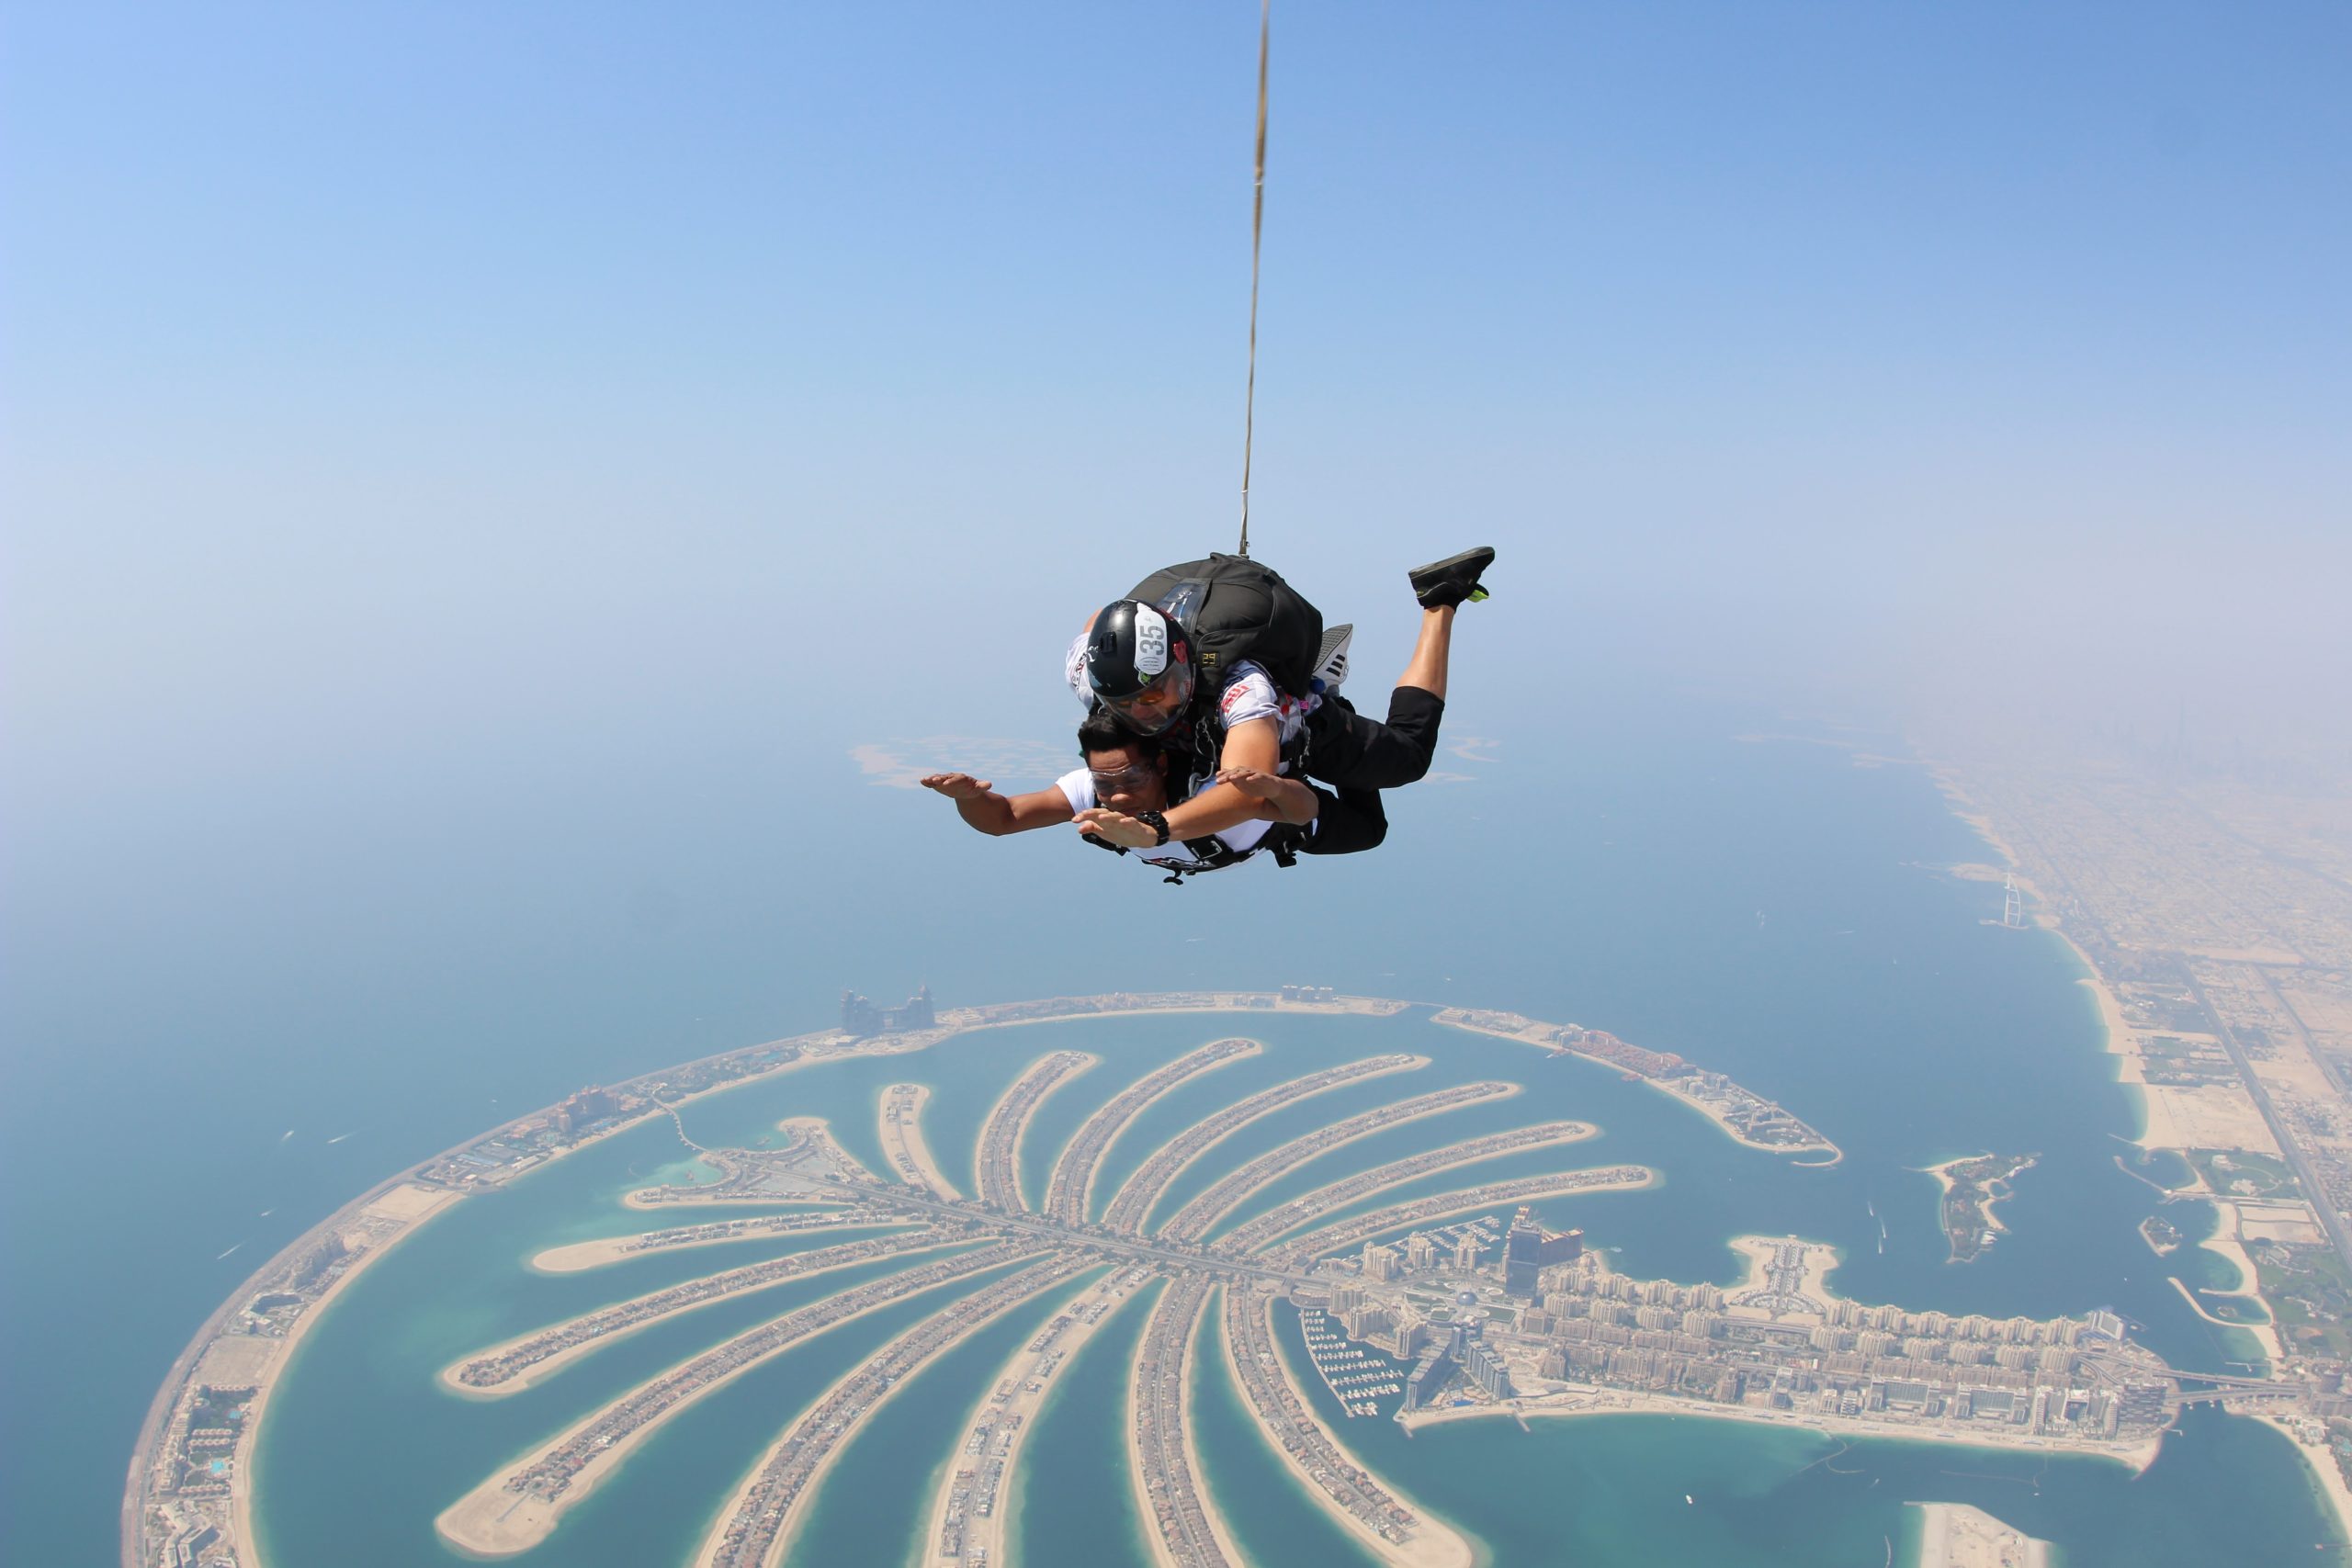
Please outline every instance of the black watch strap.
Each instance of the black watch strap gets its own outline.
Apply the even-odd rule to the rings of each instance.
[[[1151,828],[1156,835],[1156,847],[1165,846],[1170,841],[1170,832],[1165,813],[1156,810],[1144,810],[1135,814],[1136,819]]]

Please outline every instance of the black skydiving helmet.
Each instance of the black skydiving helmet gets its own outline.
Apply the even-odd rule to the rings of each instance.
[[[1134,600],[1119,600],[1105,607],[1097,616],[1087,644],[1085,663],[1090,686],[1100,702],[1139,735],[1158,735],[1183,717],[1195,690],[1190,639],[1181,626],[1159,609]]]

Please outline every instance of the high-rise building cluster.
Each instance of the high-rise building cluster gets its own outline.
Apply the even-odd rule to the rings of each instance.
[[[861,994],[846,989],[842,994],[841,1005],[841,1029],[854,1038],[932,1029],[937,1025],[933,996],[927,985],[922,985],[907,1001],[898,1008],[883,1008]]]

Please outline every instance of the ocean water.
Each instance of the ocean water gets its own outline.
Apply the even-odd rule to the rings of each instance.
[[[1103,1060],[1063,1091],[1068,1126],[1181,1050],[1246,1026],[1267,1048],[1191,1086],[1225,1102],[1326,1064],[1393,1050],[1419,1050],[1430,1066],[1335,1093],[1378,1102],[1445,1083],[1501,1077],[1525,1085],[1514,1099],[1383,1132],[1317,1160],[1247,1204],[1250,1213],[1308,1185],[1458,1134],[1572,1115],[1605,1129],[1550,1165],[1643,1160],[1668,1176],[1653,1190],[1558,1200],[1543,1207],[1639,1272],[1728,1281],[1738,1270],[1724,1238],[1744,1229],[1871,1242],[1868,1299],[1956,1312],[2031,1310],[1943,1259],[1931,1204],[1891,1203],[1888,1231],[1914,1244],[1876,1254],[1877,1225],[1846,1213],[1872,1179],[1900,1190],[1900,1172],[1812,1168],[1732,1143],[1694,1113],[1605,1069],[1438,1025],[1418,1009],[1394,1019],[1150,1015],[986,1031],[918,1055],[821,1065],[697,1102],[684,1112],[697,1142],[750,1142],[785,1115],[826,1115],[852,1152],[876,1160],[876,1113],[888,1082],[926,1080],[941,1100],[986,1102],[1044,1052],[1078,1044]],[[703,1309],[609,1347],[509,1401],[464,1402],[434,1385],[433,1372],[467,1351],[591,1304],[780,1250],[775,1241],[743,1243],[581,1275],[537,1277],[524,1264],[537,1247],[628,1227],[618,1197],[654,1171],[678,1172],[676,1139],[665,1122],[647,1124],[462,1206],[356,1281],[306,1340],[265,1430],[258,1484],[273,1561],[325,1561],[355,1515],[383,1520],[383,1562],[458,1560],[431,1536],[430,1517],[502,1461],[639,1380],[826,1287],[815,1281]],[[1756,1427],[1681,1417],[1447,1427],[1408,1438],[1389,1423],[1339,1418],[1361,1454],[1508,1561],[1525,1561],[1566,1475],[1600,1489],[1579,1561],[1643,1562],[1633,1543],[1664,1540],[1682,1562],[1861,1561],[1901,1530],[1902,1502],[1951,1498],[1996,1508],[2038,1485],[2053,1499],[2037,1517],[2082,1562],[2202,1562],[2210,1539],[2167,1524],[2164,1507],[2125,1531],[2117,1516],[2152,1504],[2223,1511],[2232,1497],[2265,1495],[2280,1540],[2330,1540],[2306,1477],[2284,1439],[2243,1421],[2195,1423],[2167,1444],[2168,1485],[2140,1488],[2114,1463],[1897,1443],[1858,1444],[1894,1496],[1815,1463],[1840,1443]],[[711,1511],[802,1404],[853,1359],[938,1303],[938,1292],[790,1351],[682,1416],[573,1514],[535,1557],[584,1566],[684,1559]],[[794,1562],[917,1560],[929,1488],[998,1362],[1045,1303],[1023,1308],[910,1382],[847,1450],[794,1554]],[[1213,1326],[1197,1364],[1195,1393],[1208,1474],[1254,1560],[1356,1564],[1363,1556],[1270,1460],[1227,1382]],[[2075,1244],[2052,1247],[2033,1283],[2040,1299],[2112,1302],[2185,1350],[2215,1359],[2224,1350],[2154,1269],[2132,1281],[2105,1271],[2095,1229],[2134,1224],[2158,1196],[2107,1162],[2100,1196],[2055,1210]],[[1071,1492],[1050,1472],[1058,1425],[1119,1432],[1125,1390],[1114,1352],[1090,1346],[1049,1416],[1020,1506],[1025,1562],[1102,1562],[1100,1529],[1057,1546],[1052,1517]],[[1306,1101],[1255,1123],[1212,1152],[1200,1183],[1350,1106]],[[1826,1557],[1723,1554],[1760,1537],[1810,1540]],[[952,1172],[969,1168],[971,1139],[944,1131],[935,1153]],[[1083,1461],[1093,1490],[1124,1484],[1123,1462]],[[1160,1133],[1138,1124],[1113,1148],[1128,1158]],[[1532,1523],[1497,1499],[1523,1489],[1540,1503]],[[2111,1538],[2136,1541],[2134,1558],[2083,1556]],[[1494,1161],[1495,1172],[1544,1168],[1546,1156]],[[1797,1519],[1819,1521],[1813,1538],[1787,1537]]]
[[[2069,954],[2051,938],[1984,926],[1999,895],[1934,868],[1985,855],[1914,767],[1860,766],[1834,746],[1736,739],[1790,726],[1771,715],[1679,696],[1575,709],[1395,801],[1392,840],[1376,855],[1176,889],[1044,847],[910,830],[929,803],[790,759],[665,760],[616,772],[605,798],[528,821],[488,812],[431,842],[338,841],[322,813],[197,800],[209,826],[136,859],[140,918],[107,923],[143,840],[63,839],[19,881],[49,918],[9,929],[21,978],[6,995],[13,1058],[0,1215],[17,1267],[0,1278],[10,1346],[104,1345],[103,1356],[11,1355],[4,1524],[12,1558],[89,1562],[111,1552],[121,1470],[147,1397],[188,1332],[258,1261],[368,1184],[577,1086],[823,1023],[842,984],[888,996],[927,977],[949,1003],[1106,989],[1305,982],[1583,1022],[1717,1066],[1803,1115],[1845,1147],[1842,1165],[1812,1172],[1729,1144],[1701,1120],[1610,1073],[1426,1023],[1284,1019],[1264,1055],[1187,1085],[1112,1148],[1097,1202],[1159,1137],[1211,1107],[1331,1059],[1419,1049],[1432,1066],[1310,1100],[1228,1140],[1217,1161],[1239,1161],[1317,1122],[1450,1081],[1502,1074],[1529,1084],[1518,1100],[1384,1134],[1296,1175],[1272,1197],[1449,1135],[1569,1114],[1604,1130],[1560,1155],[1495,1162],[1479,1174],[1634,1157],[1666,1170],[1661,1188],[1550,1205],[1642,1274],[1729,1279],[1728,1235],[1795,1231],[1841,1247],[1840,1292],[1955,1312],[2127,1312],[2174,1360],[2215,1368],[2247,1356],[2246,1339],[2188,1314],[2166,1276],[2225,1289],[2227,1268],[2194,1251],[2158,1260],[2132,1232],[2160,1195],[2116,1164],[2137,1123]],[[555,1279],[521,1267],[537,1247],[640,1227],[614,1205],[629,1187],[684,1176],[676,1142],[662,1127],[634,1132],[442,1217],[344,1295],[280,1393],[261,1466],[266,1529],[283,1563],[442,1561],[430,1517],[495,1464],[630,1381],[795,1298],[787,1286],[632,1337],[514,1401],[466,1404],[431,1382],[447,1359],[502,1337],[774,1242]],[[922,1057],[843,1065],[693,1107],[695,1136],[725,1143],[812,1109],[870,1158],[879,1089],[908,1076],[938,1085],[928,1127],[943,1164],[961,1181],[986,1105],[1037,1051],[1077,1043],[1105,1061],[1058,1093],[1032,1133],[1023,1179],[1038,1193],[1057,1140],[1148,1066],[1237,1024],[1179,1017],[992,1032]],[[570,1520],[541,1561],[664,1562],[684,1551],[760,1447],[841,1364],[924,1309],[916,1302],[784,1356],[681,1418]],[[1120,1431],[1132,1307],[1073,1364],[1040,1425],[1015,1528],[1029,1562],[1120,1561],[1133,1519],[1102,1435]],[[2167,1496],[2266,1498],[2288,1539],[2314,1533],[2307,1484],[2282,1439],[2247,1423],[2200,1418],[2166,1450]],[[1923,1165],[1984,1148],[2041,1155],[2002,1212],[2010,1232],[1979,1262],[1948,1265]],[[1569,1424],[1416,1438],[1403,1483],[1439,1506],[1445,1445],[1495,1443],[1566,1468],[1616,1450]],[[2154,1562],[2199,1562],[2140,1484],[2098,1495]],[[1678,1420],[1679,1443],[1770,1473],[1786,1433]],[[1804,1505],[1820,1538],[1865,1549],[1892,1531],[1874,1507],[1827,1494]],[[961,1419],[953,1357],[903,1393],[913,1428]],[[842,1469],[915,1493],[937,1457],[865,1458]],[[1619,1485],[1628,1534],[1587,1549],[1602,1564],[1644,1530],[1681,1528]],[[779,836],[775,813],[816,799],[837,833]],[[1272,1531],[1304,1504],[1273,1487],[1261,1501]],[[1171,1191],[1163,1218],[1219,1168],[1205,1161]],[[309,881],[327,842],[343,870],[334,891]],[[1459,1524],[1502,1545],[1509,1509]],[[905,1498],[845,1498],[841,1506],[903,1510]],[[1711,1485],[1691,1495],[1722,1510],[1736,1489]],[[1072,911],[1106,908],[1111,940]]]

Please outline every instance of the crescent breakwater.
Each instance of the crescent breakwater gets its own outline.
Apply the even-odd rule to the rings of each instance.
[[[1774,1102],[1672,1053],[1656,1052],[1632,1044],[1605,1031],[1531,1021],[1517,1013],[1447,1007],[1435,1013],[1434,1022],[1544,1047],[1555,1055],[1578,1056],[1614,1068],[1699,1111],[1736,1141],[1749,1146],[1791,1155],[1819,1154],[1829,1157],[1804,1162],[1826,1167],[1837,1164],[1844,1157],[1838,1145]]]
[[[157,1564],[200,1529],[213,1529],[249,1565],[263,1561],[250,1521],[252,1448],[268,1390],[340,1286],[435,1214],[616,1134],[662,1118],[716,1181],[635,1190],[624,1201],[678,1215],[663,1228],[546,1250],[538,1266],[568,1273],[642,1254],[834,1227],[899,1226],[866,1239],[820,1237],[805,1260],[835,1247],[849,1285],[659,1373],[486,1477],[439,1520],[445,1539],[485,1557],[528,1550],[673,1411],[761,1360],[884,1305],[932,1291],[969,1300],[1013,1278],[1052,1288],[1102,1264],[1173,1281],[1153,1316],[1146,1352],[1161,1356],[1180,1318],[1187,1341],[1214,1289],[1246,1290],[1317,1305],[1416,1354],[1452,1332],[1453,1286],[1440,1304],[1408,1266],[1391,1282],[1366,1276],[1380,1235],[1411,1225],[1451,1230],[1449,1258],[1510,1248],[1498,1206],[1639,1189],[1658,1177],[1639,1164],[1546,1170],[1362,1211],[1389,1188],[1498,1155],[1566,1145],[1591,1134],[1589,1124],[1557,1122],[1470,1138],[1332,1181],[1261,1215],[1250,1210],[1268,1183],[1368,1130],[1506,1096],[1518,1086],[1488,1082],[1395,1099],[1248,1159],[1157,1228],[1149,1211],[1182,1170],[1256,1116],[1335,1085],[1407,1070],[1419,1057],[1374,1057],[1238,1097],[1146,1157],[1098,1224],[1087,1221],[1105,1151],[1160,1094],[1261,1049],[1232,1034],[1148,1074],[1091,1115],[1058,1154],[1042,1213],[1026,1212],[1018,1194],[1019,1146],[1041,1103],[1097,1060],[1085,1051],[1049,1052],[1023,1071],[984,1121],[975,1147],[973,1197],[927,1180],[883,1179],[843,1149],[820,1118],[790,1117],[775,1147],[704,1149],[688,1136],[678,1109],[703,1096],[834,1060],[909,1054],[984,1029],[1141,1013],[1393,1016],[1413,1004],[1365,998],[1199,992],[1078,998],[947,1012],[935,1028],[863,1039],[827,1032],[742,1049],[583,1094],[469,1142],[368,1192],[262,1269],[205,1326],[159,1394],[125,1495],[125,1562]],[[460,1358],[484,1392],[523,1376],[545,1376],[649,1320],[817,1270],[782,1258],[637,1297]],[[1708,1075],[1700,1093],[1667,1089],[1746,1142],[1795,1155],[1836,1150],[1793,1117]],[[1439,1021],[1553,1049],[1564,1046],[1561,1027],[1449,1009]],[[220,1450],[194,1417],[242,1404],[227,1483],[189,1459]],[[773,1475],[761,1512],[797,1517],[817,1468],[796,1462]],[[1519,1356],[1532,1379],[1544,1349],[1519,1334],[1537,1314],[1490,1314],[1500,1366]],[[1209,1497],[1180,1532],[1186,1552],[1230,1552]],[[908,1371],[954,1341],[901,1335],[885,1353]],[[705,1218],[729,1205],[799,1205],[793,1214]],[[857,1263],[913,1253],[900,1272],[855,1275]],[[857,1382],[860,1419],[897,1386]],[[1356,1498],[1403,1495],[1392,1481],[1366,1476]],[[1179,1392],[1163,1433],[1186,1433]],[[1354,1505],[1323,1488],[1317,1505],[1343,1514]],[[1838,1413],[1808,1405],[1803,1415],[1830,1427]],[[968,1314],[942,1310],[941,1325],[974,1326]],[[2233,1398],[2274,1393],[2248,1381]],[[1363,1241],[1366,1257],[1331,1257]],[[1162,1442],[1162,1462],[1184,1455]]]

